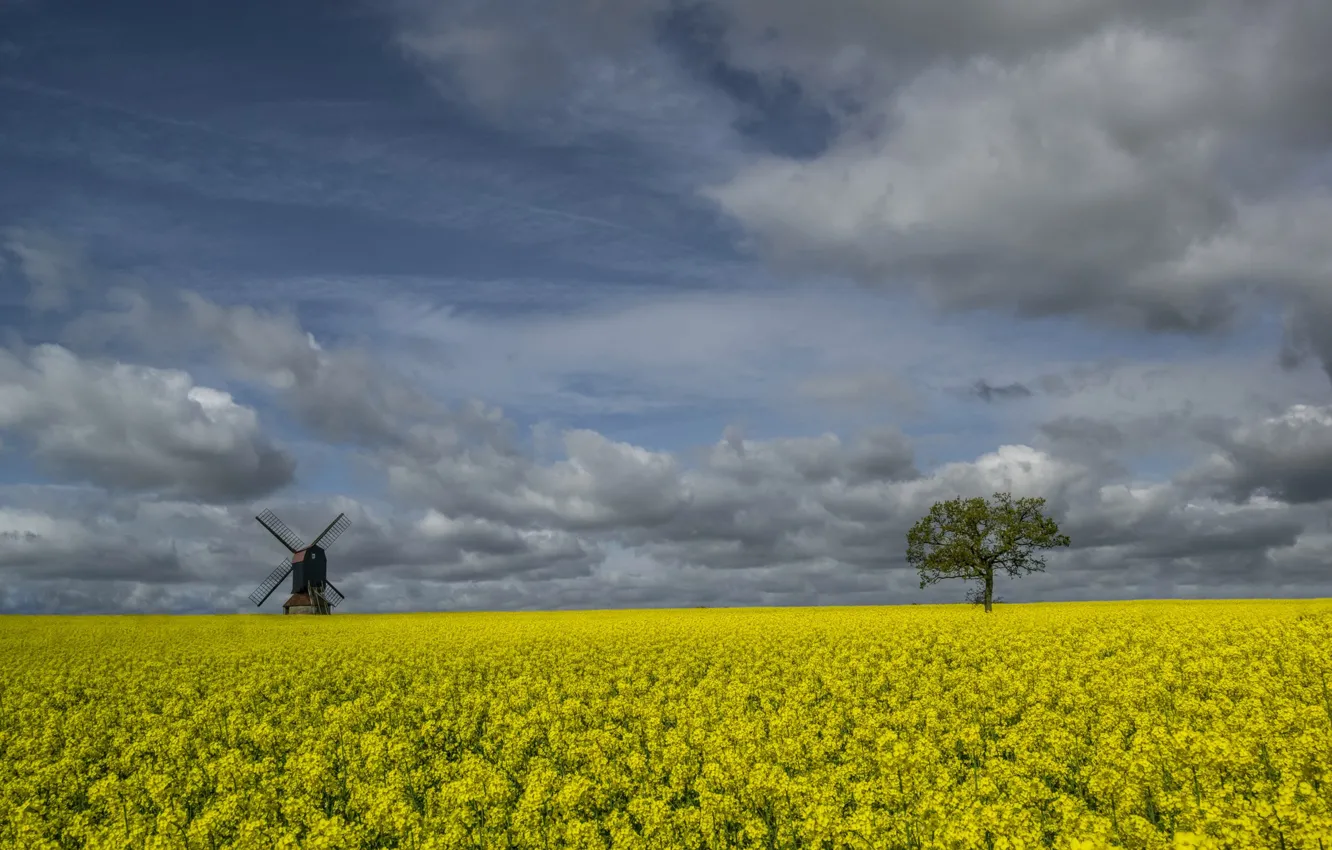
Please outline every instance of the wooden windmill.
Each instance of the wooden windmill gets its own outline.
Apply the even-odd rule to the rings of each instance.
[[[255,518],[292,553],[248,596],[257,606],[261,605],[289,573],[292,577],[291,595],[282,607],[285,614],[329,614],[345,597],[327,578],[327,563],[326,550],[351,524],[344,514],[339,514],[308,546],[302,543],[299,537],[268,509]]]

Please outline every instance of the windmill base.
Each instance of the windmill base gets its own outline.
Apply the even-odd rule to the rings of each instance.
[[[291,596],[283,605],[283,614],[327,614],[332,612],[326,605],[322,606],[316,605],[316,600],[307,594],[299,593]]]

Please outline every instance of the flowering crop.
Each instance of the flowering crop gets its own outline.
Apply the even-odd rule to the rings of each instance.
[[[0,618],[0,847],[7,848],[627,848],[1306,848],[1332,849],[1332,601],[1042,604],[998,607],[991,617],[965,606],[417,615]]]

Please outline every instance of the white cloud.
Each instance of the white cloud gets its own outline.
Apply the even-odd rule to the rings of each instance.
[[[1037,5],[977,0],[941,12],[910,3],[837,0],[824,4],[725,0],[686,10],[655,0],[616,4],[613,11],[582,3],[556,13],[504,3],[462,10],[455,4],[422,0],[394,6],[400,39],[422,45],[467,44],[467,50],[415,50],[427,69],[461,68],[461,90],[487,102],[518,97],[519,84],[500,94],[488,88],[498,79],[531,80],[543,103],[573,104],[591,90],[589,68],[627,68],[633,56],[671,52],[661,42],[663,21],[688,22],[676,28],[677,50],[751,81],[733,116],[711,116],[738,128],[738,114],[766,108],[757,91],[792,85],[811,109],[832,115],[830,143],[812,156],[756,155],[702,188],[784,268],[849,275],[884,286],[922,291],[946,309],[990,308],[1027,315],[1063,315],[1154,330],[1214,331],[1228,327],[1250,288],[1324,300],[1329,263],[1322,233],[1332,209],[1327,183],[1306,176],[1332,143],[1332,121],[1313,105],[1332,97],[1332,62],[1320,47],[1332,33],[1332,14],[1322,4],[1288,3],[1256,7],[1238,2],[1159,4],[1122,0]],[[681,92],[718,91],[720,71],[677,86]],[[1317,351],[1330,364],[1332,342]],[[479,27],[486,39],[461,38]],[[504,75],[481,72],[499,64]]]
[[[0,350],[0,429],[30,442],[33,456],[59,474],[118,490],[159,492],[165,495],[212,500],[244,499],[268,493],[292,481],[294,462],[264,436],[255,410],[238,404],[224,391],[194,385],[189,373],[126,364],[89,361],[58,345],[41,345],[22,356]]]

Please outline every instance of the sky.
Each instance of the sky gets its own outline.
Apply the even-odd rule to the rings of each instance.
[[[1049,554],[1045,572],[996,582],[1001,601],[1332,596],[1332,51],[1332,3],[1228,0],[961,0],[957,4],[847,0],[491,0],[0,1],[0,613],[280,612],[280,592],[258,609],[245,597],[286,554],[253,518],[269,508],[307,540],[341,511],[353,524],[329,552],[329,573],[350,612],[961,603],[970,587],[945,581],[923,589],[906,559],[906,530],[938,500],[998,493],[1041,497],[1073,545]]]

